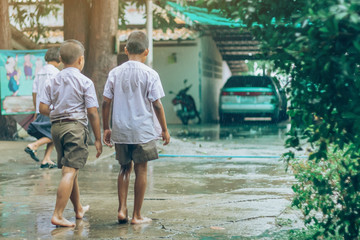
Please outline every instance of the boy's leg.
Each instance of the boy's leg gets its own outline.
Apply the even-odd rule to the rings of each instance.
[[[133,216],[131,222],[131,224],[135,224],[148,223],[152,221],[150,218],[142,217],[141,214],[141,209],[143,202],[147,184],[147,162],[142,162],[144,163],[135,163],[134,166],[135,174],[136,176],[134,190],[134,207]]]
[[[34,142],[27,145],[27,148],[28,146],[31,150],[35,150],[34,151],[38,149],[41,145],[51,143],[52,141],[51,139],[46,137],[43,137]]]
[[[62,177],[58,188],[57,195],[56,203],[54,213],[51,220],[51,223],[58,226],[68,227],[72,227],[76,225],[73,223],[64,218],[63,217],[62,215],[65,208],[72,192],[73,188],[74,182],[78,173],[77,169],[64,166],[63,165],[62,172]]]
[[[130,174],[132,170],[132,162],[129,164],[125,165],[121,165],[121,168],[118,177],[118,196],[119,202],[118,215],[118,219],[119,223],[126,223],[128,220],[127,201],[127,197],[129,184],[130,178]]]
[[[85,213],[89,210],[90,206],[89,205],[83,206],[81,205],[80,200],[80,193],[78,183],[78,174],[76,174],[73,185],[72,191],[70,197],[70,199],[74,207],[74,210],[76,214],[76,218],[78,219],[82,219]]]
[[[45,151],[44,158],[42,162],[42,164],[46,164],[47,163],[51,164],[55,164],[55,163],[51,161],[51,154],[54,148],[54,144],[55,143],[52,142],[48,143]]]

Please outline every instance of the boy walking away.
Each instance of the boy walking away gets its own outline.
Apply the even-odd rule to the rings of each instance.
[[[64,64],[64,68],[57,76],[46,82],[45,91],[40,100],[40,113],[50,116],[52,124],[51,132],[57,153],[58,159],[58,167],[62,169],[62,177],[58,189],[55,209],[51,221],[54,225],[66,227],[72,227],[76,224],[65,219],[62,215],[69,199],[69,197],[74,207],[75,214],[77,219],[83,218],[85,212],[89,210],[89,206],[82,206],[80,202],[80,195],[78,183],[78,172],[85,164],[88,157],[88,143],[89,135],[87,125],[89,118],[95,137],[95,145],[97,152],[96,157],[99,157],[102,151],[99,114],[97,110],[98,104],[94,84],[90,79],[81,74],[84,64],[84,48],[82,44],[75,40],[68,40],[61,44],[60,51],[61,60]],[[48,107],[52,105],[52,110]]]
[[[144,64],[144,63],[149,52],[148,47],[148,40],[145,34],[139,31],[135,31],[129,35],[125,49],[125,53],[129,56],[129,61],[113,69],[109,74],[104,90],[104,97],[102,114],[103,114],[104,143],[111,147],[115,142],[116,158],[121,166],[118,178],[118,196],[119,200],[118,217],[119,224],[128,222],[127,197],[131,170],[134,166],[135,175],[134,198],[134,208],[131,223],[135,224],[148,223],[152,221],[150,218],[143,217],[140,212],[144,198],[147,182],[147,162],[158,158],[155,140],[162,137],[165,146],[170,142],[170,136],[168,132],[167,127],[164,110],[160,98],[164,97],[164,93],[158,73]],[[110,130],[109,125],[110,105],[114,100],[112,118],[112,131]]]
[[[41,95],[44,91],[45,82],[49,79],[55,76],[59,72],[58,68],[60,64],[60,57],[58,48],[50,48],[45,55],[45,59],[47,63],[44,67],[42,67],[35,77],[33,85],[33,101],[36,112],[35,116],[36,120],[29,125],[28,132],[30,135],[38,139],[38,140],[32,143],[28,144],[24,151],[29,154],[32,159],[38,162],[39,160],[36,154],[37,149],[43,144],[47,144],[44,157],[40,166],[40,168],[56,168],[57,166],[50,158],[54,145],[52,141],[51,130],[51,126],[50,117],[40,114],[39,110],[40,100],[39,100]]]

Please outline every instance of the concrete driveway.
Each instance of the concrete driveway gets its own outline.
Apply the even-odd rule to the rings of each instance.
[[[222,127],[215,125],[170,126],[170,132],[173,138],[169,146],[164,147],[159,144],[159,151],[164,157],[150,163],[148,170],[148,186],[143,207],[143,215],[155,220],[149,225],[119,225],[116,221],[118,204],[116,183],[120,165],[114,159],[114,149],[106,148],[99,159],[95,159],[94,147],[91,145],[91,155],[85,168],[80,171],[79,184],[83,204],[90,204],[90,210],[83,220],[77,220],[76,228],[55,228],[50,222],[55,203],[56,193],[61,173],[58,169],[40,169],[39,164],[30,159],[22,150],[29,144],[25,141],[7,142],[0,142],[0,237],[22,239],[84,239],[88,238],[99,239],[250,239],[286,239],[287,229],[302,227],[299,213],[289,207],[292,194],[291,186],[294,181],[292,174],[285,172],[283,163],[278,158],[285,150],[283,146],[286,124],[272,125],[260,123],[254,123],[238,126]],[[69,220],[76,221],[70,201],[64,214]],[[130,214],[133,204],[133,173],[128,202]],[[43,156],[43,149],[38,155]]]

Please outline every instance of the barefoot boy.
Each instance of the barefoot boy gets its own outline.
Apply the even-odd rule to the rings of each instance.
[[[149,52],[148,47],[148,40],[145,34],[139,31],[130,34],[126,45],[125,52],[129,56],[129,61],[115,68],[110,72],[104,89],[103,114],[104,143],[111,147],[115,142],[116,158],[121,166],[118,178],[118,195],[119,199],[118,218],[119,223],[125,223],[128,221],[127,198],[130,175],[134,162],[135,179],[134,200],[134,208],[131,223],[136,224],[151,222],[150,218],[143,217],[140,212],[144,198],[147,182],[147,162],[158,158],[155,140],[162,137],[165,146],[171,140],[167,128],[164,111],[160,98],[164,97],[164,93],[159,76],[155,71],[145,65],[144,63]],[[114,99],[112,119],[112,132],[109,127],[110,106]]]
[[[90,206],[82,206],[80,202],[80,196],[78,182],[78,170],[84,166],[88,157],[88,136],[87,122],[89,118],[95,137],[95,145],[97,152],[96,157],[100,157],[102,150],[99,115],[97,111],[98,105],[96,94],[93,82],[88,78],[81,74],[84,64],[84,48],[82,44],[75,40],[67,40],[60,46],[60,56],[65,68],[53,78],[46,82],[44,94],[40,97],[40,114],[49,115],[52,123],[51,131],[53,139],[58,155],[58,167],[62,169],[62,177],[58,189],[55,210],[51,220],[52,224],[69,228],[76,225],[66,219],[62,215],[69,199],[69,197],[74,207],[75,214],[77,219],[81,219]],[[50,104],[53,108],[49,109]]]

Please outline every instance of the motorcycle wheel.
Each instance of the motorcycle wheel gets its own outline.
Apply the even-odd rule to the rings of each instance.
[[[201,119],[200,115],[196,110],[196,116],[198,120],[197,124],[201,124]]]
[[[188,125],[188,121],[189,121],[188,117],[180,117],[181,121],[183,125]]]

